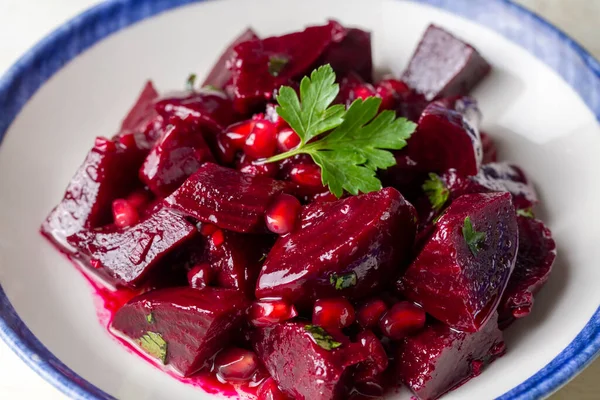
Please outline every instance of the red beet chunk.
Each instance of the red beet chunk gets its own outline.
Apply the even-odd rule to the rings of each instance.
[[[459,332],[451,329],[446,325],[436,321],[426,327],[424,331],[415,336],[408,337],[399,343],[396,368],[400,378],[415,394],[420,400],[434,400],[479,374],[482,365],[489,363],[503,354],[505,348],[501,331],[497,327],[497,313],[490,320],[480,331],[475,333]]]
[[[496,309],[514,267],[518,243],[518,230],[514,207],[509,193],[467,194],[455,200],[438,221],[431,237],[399,282],[399,288],[406,297],[422,305],[426,312],[455,329],[471,332],[479,330],[487,321]],[[466,233],[469,224],[480,237]]]
[[[198,171],[188,178],[178,190],[165,199],[165,203],[169,208],[203,222],[213,224],[223,229],[244,233],[253,232],[267,232],[264,220],[264,214],[271,201],[279,194],[286,190],[287,184],[269,178],[246,175],[237,171],[210,163],[205,163]]]
[[[198,91],[179,93],[164,97],[157,101],[155,105],[156,111],[167,121],[174,117],[183,121],[195,128],[201,127],[206,129],[215,134],[234,122],[239,118],[233,110],[233,106],[231,101],[224,92],[206,89]]]
[[[226,346],[238,334],[243,321],[243,315],[248,303],[240,292],[228,289],[206,288],[200,290],[187,287],[178,287],[151,291],[132,299],[115,314],[111,328],[136,343],[151,356],[168,365],[184,376],[188,376],[212,364],[212,357]]]
[[[222,233],[223,237],[222,241],[209,240],[208,255],[208,259],[212,267],[215,282],[218,286],[238,289],[250,296],[252,296],[264,257],[268,252],[273,242],[271,235],[243,235],[235,232],[218,230]]]
[[[371,33],[360,29],[353,28],[349,28],[344,39],[339,42],[332,43],[317,62],[316,65],[321,65],[330,64],[338,76],[344,76],[351,72],[358,74],[365,82],[372,82],[373,76]]]
[[[214,158],[200,131],[191,129],[182,123],[176,123],[168,127],[163,137],[157,142],[145,161],[139,172],[140,178],[157,197],[165,197],[169,195],[176,189],[192,174],[198,170],[204,162],[214,162]]]
[[[317,344],[311,333],[306,328],[306,323],[289,322],[269,327],[257,329],[253,337],[253,348],[273,378],[278,384],[282,392],[295,399],[302,400],[340,400],[346,397],[346,384],[351,372],[348,367],[366,360],[366,354],[358,344],[347,344],[329,350]],[[328,348],[333,342],[325,340],[323,345]]]
[[[413,244],[416,218],[414,209],[394,188],[387,188],[380,191],[351,197],[332,202],[311,204],[303,208],[297,230],[279,238],[267,257],[258,281],[256,291],[256,298],[284,298],[296,304],[306,305],[320,297],[344,296],[351,298],[366,296],[376,290],[402,271],[403,264]]]
[[[212,86],[219,89],[225,89],[226,85],[231,82],[231,72],[227,64],[232,57],[234,53],[233,49],[239,44],[247,41],[258,40],[259,38],[252,29],[248,28],[237,37],[227,48],[221,55],[207,76],[202,86]]]
[[[498,162],[498,152],[497,147],[494,141],[490,135],[480,131],[481,141],[482,141],[483,157],[482,161],[484,164]]]
[[[121,127],[119,136],[120,135],[133,132],[143,132],[149,122],[157,116],[157,114],[154,109],[154,101],[160,96],[154,87],[152,81],[148,81],[140,94],[138,99],[133,107],[123,121]]]
[[[278,37],[271,37],[261,40],[254,40],[241,43],[234,48],[234,55],[232,62],[233,91],[235,108],[242,113],[246,113],[251,110],[262,105],[273,97],[273,92],[282,85],[287,84],[292,80],[306,75],[326,49],[333,43],[342,41],[346,35],[346,30],[338,22],[332,21],[326,25],[309,27],[302,31],[289,34]]]
[[[465,95],[483,79],[492,70],[490,66],[474,48],[441,28],[431,24],[424,34],[402,78],[411,87],[424,95],[429,101],[438,98],[459,95]]]
[[[166,209],[161,209],[130,228],[120,229],[113,227],[90,231],[83,231],[68,238],[68,243],[80,250],[83,255],[89,257],[91,265],[96,268],[103,268],[121,284],[134,286],[141,282],[168,253],[176,249],[194,236],[196,228],[180,216],[173,213]]]
[[[137,171],[142,163],[146,153],[134,147],[128,148],[107,139],[98,138],[95,145],[88,154],[85,160],[69,183],[63,199],[49,215],[41,228],[42,233],[50,239],[64,251],[71,253],[74,249],[66,243],[66,238],[85,229],[97,228],[112,222],[112,201],[124,197],[137,185]]]
[[[556,245],[549,230],[541,221],[531,218],[518,216],[519,236],[519,248],[515,268],[499,306],[500,320],[500,325],[503,329],[516,319],[524,317],[529,314],[533,305],[535,295],[548,280],[556,255]]]

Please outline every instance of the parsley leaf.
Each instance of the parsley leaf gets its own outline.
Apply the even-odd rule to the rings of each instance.
[[[531,207],[530,208],[522,209],[517,209],[516,213],[517,213],[518,216],[521,216],[529,218],[535,218],[535,216]]]
[[[316,344],[328,351],[332,350],[341,346],[342,343],[335,341],[332,336],[327,333],[324,329],[318,326],[314,325],[307,325],[303,328],[309,333]]]
[[[193,73],[189,75],[186,81],[186,89],[190,91],[194,91],[195,81],[196,83],[197,75]]]
[[[160,360],[164,365],[166,361],[167,351],[167,342],[163,338],[161,334],[153,332],[148,331],[145,335],[136,340],[137,344],[147,353],[152,356]]]
[[[464,221],[464,225],[462,229],[462,233],[465,240],[472,254],[476,256],[481,249],[483,242],[486,238],[486,232],[479,232],[474,229],[469,216],[467,216]]]
[[[152,312],[150,312],[150,313],[146,315],[146,319],[149,324],[155,323],[154,322],[154,316]]]
[[[447,201],[450,194],[444,183],[438,175],[434,173],[429,173],[429,179],[421,186],[428,198],[434,210],[439,212],[443,207]]]
[[[289,61],[289,59],[285,57],[281,56],[271,56],[269,59],[268,66],[268,70],[271,76],[277,77],[285,66],[286,66]]]
[[[265,162],[274,162],[303,153],[311,155],[312,159],[321,167],[323,184],[329,186],[330,191],[339,198],[345,190],[354,195],[380,190],[382,186],[380,181],[376,176],[376,169],[385,169],[396,164],[393,154],[386,150],[399,150],[406,146],[406,141],[415,130],[416,124],[403,118],[396,118],[394,111],[384,111],[378,114],[381,98],[356,99],[346,111],[343,105],[330,106],[339,92],[339,86],[335,83],[335,74],[328,64],[313,71],[310,78],[306,77],[302,80],[300,87],[300,100],[292,88],[284,86],[279,91],[277,112],[301,138],[300,146],[290,151],[270,158]],[[317,140],[311,139],[330,131]]]
[[[357,275],[354,271],[347,274],[339,275],[332,273],[330,276],[330,283],[334,286],[336,290],[340,290],[352,287],[357,284]]]

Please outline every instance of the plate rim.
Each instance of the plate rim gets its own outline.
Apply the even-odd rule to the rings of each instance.
[[[0,77],[0,143],[18,113],[43,84],[66,64],[93,45],[110,35],[130,25],[168,10],[192,3],[200,3],[205,0],[109,0],[87,10],[61,25],[29,50]],[[474,5],[468,0],[406,0],[412,2],[431,5],[480,23],[482,12],[489,12],[490,7],[498,9],[519,21],[521,27],[536,35],[542,35],[564,50],[570,51],[573,65],[555,62],[532,43],[525,41],[522,34],[499,23],[490,24],[486,20],[486,26],[523,47],[558,73],[579,95],[600,122],[600,62],[578,43],[561,30],[533,12],[509,0],[492,0]],[[43,345],[27,327],[13,307],[0,284],[0,337],[26,364],[47,381],[67,396],[78,399],[106,400],[114,398],[78,375],[66,366]],[[527,380],[500,396],[500,400],[534,399],[547,397],[567,382],[596,358],[600,351],[600,305],[594,314],[572,342],[551,361]]]

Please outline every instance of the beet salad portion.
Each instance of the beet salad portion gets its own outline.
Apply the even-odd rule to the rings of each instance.
[[[68,185],[64,197],[44,221],[40,231],[102,289],[111,317],[108,328],[113,335],[151,362],[183,380],[209,376],[218,387],[262,400],[308,400],[367,399],[391,396],[404,385],[420,400],[434,400],[483,372],[486,366],[506,352],[502,331],[531,312],[535,296],[550,276],[557,249],[548,228],[533,213],[539,197],[522,168],[499,160],[493,138],[480,130],[482,114],[470,92],[492,69],[476,49],[439,26],[429,25],[401,77],[374,80],[370,32],[331,22],[282,36],[261,38],[249,28],[229,45],[202,83],[194,74],[182,79],[182,91],[161,94],[148,81],[115,136],[98,137]]]

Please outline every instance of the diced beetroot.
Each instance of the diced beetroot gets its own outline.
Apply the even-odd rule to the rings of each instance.
[[[239,35],[227,48],[221,55],[213,67],[203,83],[203,86],[211,86],[220,89],[225,89],[226,85],[231,82],[231,75],[229,63],[234,54],[233,49],[239,44],[248,41],[259,39],[255,32],[250,28],[248,28]]]
[[[264,214],[268,206],[277,195],[287,190],[287,184],[265,177],[255,177],[210,163],[205,163],[199,170],[187,179],[179,189],[164,200],[167,207],[205,223],[211,223],[223,229],[244,233],[253,232],[267,232],[264,220]]]
[[[515,210],[509,193],[466,194],[453,202],[436,224],[434,233],[399,282],[399,288],[406,297],[422,305],[426,312],[455,329],[471,332],[479,330],[487,321],[496,309],[514,267],[518,244],[518,232]]]
[[[366,352],[358,351],[350,345],[343,345],[337,348],[332,338],[316,340],[311,332],[311,326],[304,323],[288,322],[271,327],[259,328],[253,336],[253,347],[261,360],[282,391],[293,398],[300,400],[342,400],[346,394],[346,382],[350,376],[350,371],[349,367],[365,360]],[[324,347],[318,344],[320,341]],[[326,331],[321,332],[327,335]]]
[[[371,36],[370,32],[355,28],[348,28],[346,36],[342,41],[332,43],[317,62],[316,65],[321,65],[330,64],[338,76],[344,76],[351,72],[357,73],[365,82],[372,82],[373,75]]]
[[[484,132],[480,132],[481,142],[482,140],[483,157],[482,162],[484,164],[498,162],[498,152],[497,147],[494,141],[490,135]]]
[[[177,123],[169,126],[164,135],[156,144],[147,157],[139,172],[139,177],[157,197],[165,197],[169,195],[183,183],[189,176],[195,172],[206,162],[214,162],[214,158],[200,131],[191,129],[182,123]]]
[[[262,262],[273,242],[273,238],[269,235],[243,235],[235,232],[219,230],[212,234],[208,249],[208,259],[212,267],[214,274],[214,280],[218,286],[238,289],[251,296],[253,293],[260,270]],[[215,235],[222,235],[220,240],[215,240]]]
[[[519,248],[514,271],[510,278],[499,307],[501,329],[505,328],[516,319],[524,317],[529,314],[533,305],[535,295],[548,280],[556,255],[556,245],[549,230],[541,221],[531,218],[518,216],[519,236]]]
[[[166,96],[158,100],[155,105],[155,109],[164,119],[168,121],[172,118],[180,119],[195,128],[204,128],[215,134],[234,122],[239,118],[233,110],[231,101],[225,93],[217,91],[204,89],[199,91],[178,93]]]
[[[465,95],[490,72],[491,67],[474,48],[438,26],[430,25],[424,34],[402,78],[406,82],[420,93],[424,94],[427,100],[458,95]]]
[[[414,240],[416,217],[414,208],[393,187],[328,203],[314,203],[303,207],[298,228],[289,234],[279,238],[267,257],[257,284],[256,298],[284,298],[296,304],[308,305],[317,298],[343,295],[349,298],[366,296],[376,290],[393,276],[400,274]]]
[[[112,227],[95,230],[83,231],[68,238],[68,243],[79,250],[85,256],[89,257],[90,264],[97,268],[102,268],[124,285],[135,286],[143,280],[159,262],[163,257],[194,236],[196,228],[180,216],[173,213],[166,209],[162,209],[131,227],[123,229]]]
[[[267,101],[273,98],[273,94],[281,85],[288,84],[292,80],[306,75],[326,49],[333,43],[342,41],[346,35],[346,29],[336,22],[332,21],[325,26],[311,26],[301,32],[297,32],[277,37],[271,37],[261,40],[246,41],[237,45],[234,49],[234,56],[232,62],[232,67],[234,106],[238,112],[245,113],[263,105]]]
[[[103,226],[112,222],[112,202],[117,199],[125,197],[137,184],[137,171],[147,153],[136,148],[126,148],[119,144],[100,137],[70,182],[62,200],[49,215],[41,228],[41,232],[51,240],[64,251],[71,253],[75,250],[67,244],[66,238],[85,229],[91,229]]]
[[[157,115],[154,109],[154,102],[159,96],[159,94],[154,87],[152,81],[148,81],[139,96],[135,104],[122,122],[119,136],[126,133],[143,132],[150,121],[154,119]]]
[[[406,338],[399,343],[396,362],[397,372],[403,383],[407,385],[420,400],[434,400],[456,387],[478,375],[482,364],[487,364],[503,354],[505,348],[501,331],[497,327],[497,314],[494,314],[488,323],[479,331],[475,333],[460,332],[452,329],[442,323],[435,321],[425,328],[420,334]]]
[[[240,292],[228,289],[206,288],[199,290],[187,287],[156,290],[143,294],[131,300],[116,313],[111,325],[112,329],[130,339],[151,356],[168,365],[184,376],[188,376],[200,370],[211,366],[213,356],[227,345],[238,334],[243,321],[243,315],[247,306],[247,300]]]

